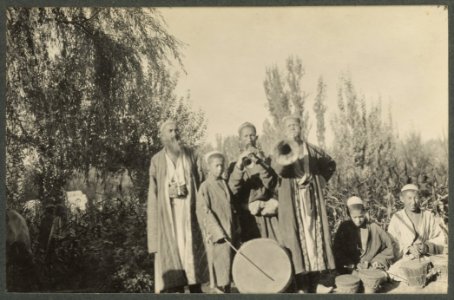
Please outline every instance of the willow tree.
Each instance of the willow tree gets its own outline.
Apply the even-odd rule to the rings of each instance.
[[[92,167],[103,171],[113,171],[123,168],[129,169],[140,188],[139,193],[143,199],[150,156],[161,147],[158,135],[158,125],[164,118],[173,117],[184,123],[183,135],[189,138],[189,143],[195,144],[203,136],[205,128],[204,116],[199,112],[193,113],[187,101],[177,96],[174,91],[176,79],[169,70],[171,65],[181,68],[180,53],[181,43],[167,31],[159,14],[154,9],[132,8],[26,8],[8,7],[7,12],[7,91],[6,111],[7,115],[7,182],[8,202],[18,202],[20,195],[20,185],[24,162],[33,161],[40,198],[44,203],[61,203],[63,187],[75,169],[88,173]]]

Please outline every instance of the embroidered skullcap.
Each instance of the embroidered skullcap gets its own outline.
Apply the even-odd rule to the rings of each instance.
[[[297,120],[300,125],[301,123],[301,118],[297,115],[291,114],[293,115],[289,115],[283,118],[283,124],[284,124],[289,120]]]
[[[408,191],[408,190],[417,191],[419,190],[417,186],[413,184],[408,184],[404,186],[403,186],[401,190],[401,192]]]
[[[238,134],[241,135],[241,131],[245,128],[250,127],[248,128],[253,128],[256,133],[257,131],[255,125],[251,124],[253,123],[248,122],[244,122],[243,125],[242,123],[238,129]]]
[[[162,132],[166,126],[171,125],[177,125],[176,121],[172,119],[169,119],[161,123],[161,126],[160,124],[159,128],[161,134]]]
[[[349,207],[353,206],[360,205],[364,206],[363,202],[360,197],[355,196],[351,196],[353,197],[348,198],[347,202],[347,206]]]
[[[220,151],[212,151],[208,152],[205,156],[205,161],[208,165],[209,164],[209,160],[210,158],[215,156],[224,158],[223,152],[222,154]]]

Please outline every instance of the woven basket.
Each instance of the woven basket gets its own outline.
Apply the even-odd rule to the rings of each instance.
[[[356,271],[357,275],[361,280],[363,284],[364,289],[364,293],[376,293],[381,287],[382,283],[386,280],[387,276],[386,273],[380,270],[370,269],[363,269],[365,270],[360,270]]]

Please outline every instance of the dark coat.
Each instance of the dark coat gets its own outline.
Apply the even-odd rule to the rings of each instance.
[[[393,243],[389,234],[376,224],[374,223],[367,223],[366,228],[368,229],[367,244],[365,249],[361,250],[361,243],[360,230],[350,219],[341,224],[336,233],[334,241],[334,252],[336,263],[336,269],[341,273],[345,272],[344,265],[353,265],[355,266],[366,261],[370,263],[377,262],[383,265],[387,270],[394,259],[394,252]]]
[[[261,152],[262,163],[257,164],[251,168],[244,168],[242,171],[235,167],[236,162],[232,162],[229,167],[229,179],[228,183],[237,204],[237,209],[241,230],[241,243],[256,238],[270,238],[275,240],[279,240],[277,216],[255,216],[251,214],[248,208],[248,204],[257,200],[266,201],[274,196],[274,192],[277,182],[277,175],[270,166],[269,162]]]
[[[323,197],[323,190],[328,180],[330,179],[336,168],[335,162],[321,149],[310,144],[307,144],[309,167],[312,177],[309,182],[310,200],[316,215],[317,221],[321,226],[316,228],[317,240],[321,242],[319,255],[321,264],[325,266],[321,269],[335,269],[335,264],[334,257],[332,252],[330,230],[327,217],[325,201]],[[304,250],[301,245],[299,228],[297,218],[297,211],[294,200],[295,196],[294,178],[290,175],[289,168],[295,168],[299,163],[299,168],[303,169],[304,158],[300,158],[294,164],[289,167],[284,167],[275,163],[272,164],[273,168],[280,177],[280,182],[278,190],[279,210],[278,216],[279,222],[279,230],[283,246],[289,250],[291,257],[295,274],[302,273],[306,271],[304,260]]]

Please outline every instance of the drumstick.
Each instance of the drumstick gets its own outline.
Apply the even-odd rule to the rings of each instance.
[[[267,277],[273,281],[276,281],[273,278],[266,273],[258,266],[251,260],[245,255],[237,249],[226,239],[224,239],[231,248],[237,253],[241,255],[250,263],[256,268],[263,274]]]
[[[404,282],[408,284],[408,280],[405,278],[401,276],[388,272],[387,271],[388,275],[389,275],[399,278]]]

